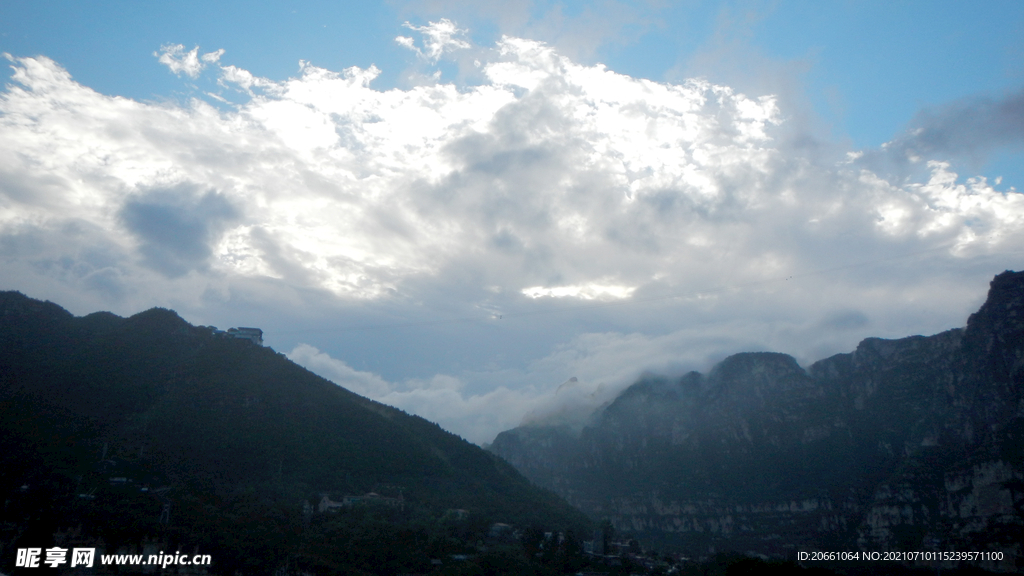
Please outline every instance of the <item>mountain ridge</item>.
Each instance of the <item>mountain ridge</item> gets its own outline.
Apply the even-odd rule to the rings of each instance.
[[[967,326],[932,335],[894,339],[866,338],[851,352],[824,358],[804,369],[790,356],[777,353],[741,353],[726,358],[705,375],[693,372],[676,379],[647,373],[594,415],[580,432],[554,427],[518,428],[500,433],[489,447],[540,485],[552,489],[594,517],[607,517],[617,529],[700,557],[727,549],[789,558],[799,549],[934,550],[944,547],[1004,550],[1011,559],[987,567],[1001,570],[1020,568],[1020,537],[1024,535],[1024,448],[1024,273],[1006,271],[993,279],[986,304],[968,318]]]
[[[1,292],[0,299],[0,489],[8,499],[0,529],[0,548],[51,546],[57,534],[78,530],[110,550],[142,546],[147,537],[171,545],[212,549],[219,573],[269,573],[287,564],[316,574],[341,570],[371,573],[422,572],[432,550],[449,549],[451,554],[486,536],[493,522],[587,532],[590,521],[552,493],[535,487],[503,460],[424,419],[362,397],[304,369],[273,350],[244,340],[219,336],[211,328],[193,326],[169,309],[155,308],[124,318],[105,312],[76,317],[52,302],[41,302],[15,292]],[[326,496],[335,499],[379,491],[401,503],[401,510],[350,510],[328,516],[303,510]],[[467,521],[451,524],[450,509],[464,510]],[[385,537],[358,540],[371,525]],[[412,539],[395,551],[401,538]]]

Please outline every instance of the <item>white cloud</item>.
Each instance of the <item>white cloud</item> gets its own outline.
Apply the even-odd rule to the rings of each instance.
[[[455,376],[447,374],[389,382],[375,374],[354,370],[345,363],[307,344],[300,344],[287,354],[290,359],[312,371],[356,393],[425,417],[477,443],[490,442],[498,432],[523,424],[563,424],[574,426],[584,423],[592,410],[608,402],[646,370],[676,375],[695,367],[706,368],[729,353],[745,349],[754,338],[736,337],[737,326],[727,324],[684,328],[662,336],[614,333],[589,333],[576,336],[520,370],[497,369]]]
[[[505,387],[499,387],[484,394],[474,395],[461,394],[454,389],[416,389],[405,392],[396,392],[384,397],[380,401],[431,420],[475,443],[481,444],[492,441],[497,432],[520,425],[521,414],[537,404],[538,400],[528,390],[511,390]]]
[[[572,286],[545,287],[539,286],[524,288],[521,293],[531,298],[551,297],[560,298],[567,297],[578,298],[584,300],[603,299],[623,299],[628,298],[635,292],[635,287],[616,285],[598,284],[594,283],[580,286],[576,285]]]
[[[224,53],[223,49],[199,55],[199,48],[195,47],[190,51],[186,52],[184,46],[180,44],[175,45],[167,44],[162,46],[160,52],[152,54],[158,57],[158,61],[166,66],[174,73],[179,76],[183,73],[192,78],[197,78],[204,68],[209,64],[216,64]]]
[[[289,359],[315,373],[353,392],[372,399],[378,399],[387,396],[392,390],[392,385],[375,374],[354,370],[344,362],[333,358],[329,355],[308,344],[300,344],[287,354]]]
[[[424,26],[416,26],[406,22],[405,27],[421,33],[423,37],[424,50],[417,49],[414,38],[400,36],[395,39],[397,43],[413,51],[426,60],[436,63],[444,54],[457,50],[470,48],[470,43],[457,37],[465,35],[467,31],[458,28],[455,23],[447,19],[442,18],[437,22],[430,22]]]
[[[312,346],[302,343],[288,353],[289,359],[351,391],[425,417],[477,443],[489,442],[500,431],[523,424],[556,423],[574,425],[582,423],[592,410],[613,398],[615,394],[639,375],[638,364],[663,369],[672,369],[680,358],[671,338],[654,343],[642,335],[590,334],[575,339],[547,357],[535,362],[522,374],[516,375],[516,379],[537,383],[514,390],[500,384],[481,393],[467,392],[465,380],[454,376],[439,373],[427,379],[410,379],[400,382],[388,382],[376,374],[358,371]],[[566,370],[582,375],[583,380],[575,376],[560,385],[553,376]],[[473,379],[501,380],[508,374],[492,373],[469,375]]]
[[[376,67],[332,71],[302,63],[301,75],[277,83],[220,61],[223,53],[166,45],[159,59],[175,73],[195,77],[207,66],[216,67],[223,88],[241,90],[243,102],[219,108],[198,99],[180,105],[146,103],[103,95],[77,83],[58,64],[45,58],[14,59],[12,82],[0,95],[0,273],[11,286],[85,312],[105,307],[128,314],[157,304],[187,311],[201,324],[231,312],[261,315],[268,338],[282,338],[294,359],[354,390],[433,419],[478,442],[559,400],[557,386],[575,375],[582,397],[605,398],[645,370],[703,369],[729,352],[764,349],[793,353],[803,362],[853,347],[859,337],[927,333],[963,324],[992,273],[1018,265],[1024,234],[1022,196],[979,177],[963,179],[947,164],[919,149],[921,174],[892,174],[876,167],[889,150],[807,155],[786,137],[788,111],[772,95],[749,95],[700,79],[663,83],[629,77],[600,66],[581,65],[541,42],[506,36],[492,52],[479,51],[483,83],[469,87],[439,83],[407,89],[375,90]],[[464,43],[455,24],[442,20],[420,28],[424,58],[439,59]],[[358,338],[339,333],[284,335],[298,322],[381,327]],[[417,326],[407,335],[388,326]],[[371,373],[350,366],[374,365]]]
[[[300,344],[288,354],[289,359],[353,392],[419,415],[439,423],[473,441],[480,443],[490,441],[497,431],[518,425],[518,419],[525,410],[539,403],[535,393],[528,391],[512,391],[503,387],[478,395],[463,394],[464,383],[455,377],[439,374],[427,379],[411,379],[399,384],[389,383],[377,375],[352,369],[344,362],[306,344]]]
[[[530,0],[514,0],[498,3],[486,3],[463,0],[402,0],[402,13],[416,14],[422,18],[452,17],[477,29],[496,29],[502,34],[539,40],[553,46],[561,53],[578,60],[589,60],[602,46],[630,44],[641,38],[648,30],[664,26],[664,12],[668,4],[661,2],[624,2],[609,0],[601,2],[599,7],[583,5],[569,10],[560,2],[537,2]]]

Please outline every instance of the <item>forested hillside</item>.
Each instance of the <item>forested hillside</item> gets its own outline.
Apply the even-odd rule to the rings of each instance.
[[[381,574],[428,571],[431,559],[479,549],[494,522],[583,533],[589,529],[589,520],[552,493],[537,488],[499,458],[421,418],[361,397],[301,368],[273,350],[188,324],[172,311],[156,308],[125,319],[103,312],[77,318],[53,303],[36,301],[16,292],[3,292],[0,299],[0,489],[6,501],[0,538],[6,572],[18,547],[48,547],[61,538],[113,550],[198,549],[213,556],[215,573],[270,573],[281,568],[323,573],[358,572]],[[378,495],[323,513],[317,507],[324,497],[333,502],[369,493]]]

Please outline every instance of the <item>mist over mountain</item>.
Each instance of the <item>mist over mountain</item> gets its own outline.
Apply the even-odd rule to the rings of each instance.
[[[647,373],[608,404],[594,411],[587,426],[525,425],[499,434],[489,448],[538,484],[550,488],[593,517],[610,519],[616,530],[700,557],[728,550],[790,558],[797,550],[926,551],[970,550],[1003,552],[1003,560],[976,564],[995,570],[1020,570],[1024,522],[1024,273],[1008,271],[993,279],[986,303],[968,319],[967,326],[931,336],[913,336],[896,340],[864,339],[854,351],[821,360],[804,369],[789,355],[765,352],[733,354],[706,374],[692,372],[676,379]]]
[[[173,311],[155,308],[124,319],[104,311],[77,318],[55,304],[33,300],[15,291],[0,293],[0,492],[5,500],[0,535],[0,558],[5,572],[11,570],[17,548],[76,545],[114,551],[199,550],[214,557],[212,572],[256,574],[275,572],[382,574],[429,572],[431,559],[476,549],[495,522],[587,534],[589,520],[552,493],[535,487],[503,460],[426,420],[359,396],[305,370],[273,350],[208,328],[189,325]]]

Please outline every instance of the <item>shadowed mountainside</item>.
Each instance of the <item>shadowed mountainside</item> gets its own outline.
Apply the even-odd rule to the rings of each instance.
[[[501,459],[423,419],[363,398],[303,369],[272,350],[241,340],[216,336],[210,328],[192,326],[168,309],[152,309],[125,319],[103,311],[78,318],[52,303],[34,300],[15,292],[2,292],[0,296],[0,488],[6,500],[0,542],[6,569],[16,547],[47,547],[67,534],[110,550],[143,547],[148,540],[185,550],[196,546],[215,557],[215,572],[269,573],[283,565],[314,571],[416,572],[438,550],[458,551],[461,544],[481,536],[493,522],[587,531],[588,520],[554,494],[537,488]],[[360,518],[302,512],[307,501],[315,508],[322,496],[362,495],[372,491],[401,500],[401,507],[351,511]],[[468,519],[452,526],[450,509],[468,510]],[[368,536],[367,525],[379,532]]]
[[[598,412],[581,433],[566,427],[524,426],[499,434],[490,448],[540,485],[552,489],[592,516],[610,518],[616,529],[699,557],[726,550],[790,557],[798,550],[1004,551],[1005,561],[978,564],[1000,570],[1019,568],[1024,519],[1024,273],[1005,272],[993,279],[987,302],[962,328],[927,337],[916,336],[895,340],[865,339],[854,352],[824,359],[803,370],[791,356],[774,353],[742,353],[727,358],[705,375],[692,372],[676,380],[647,374]]]

